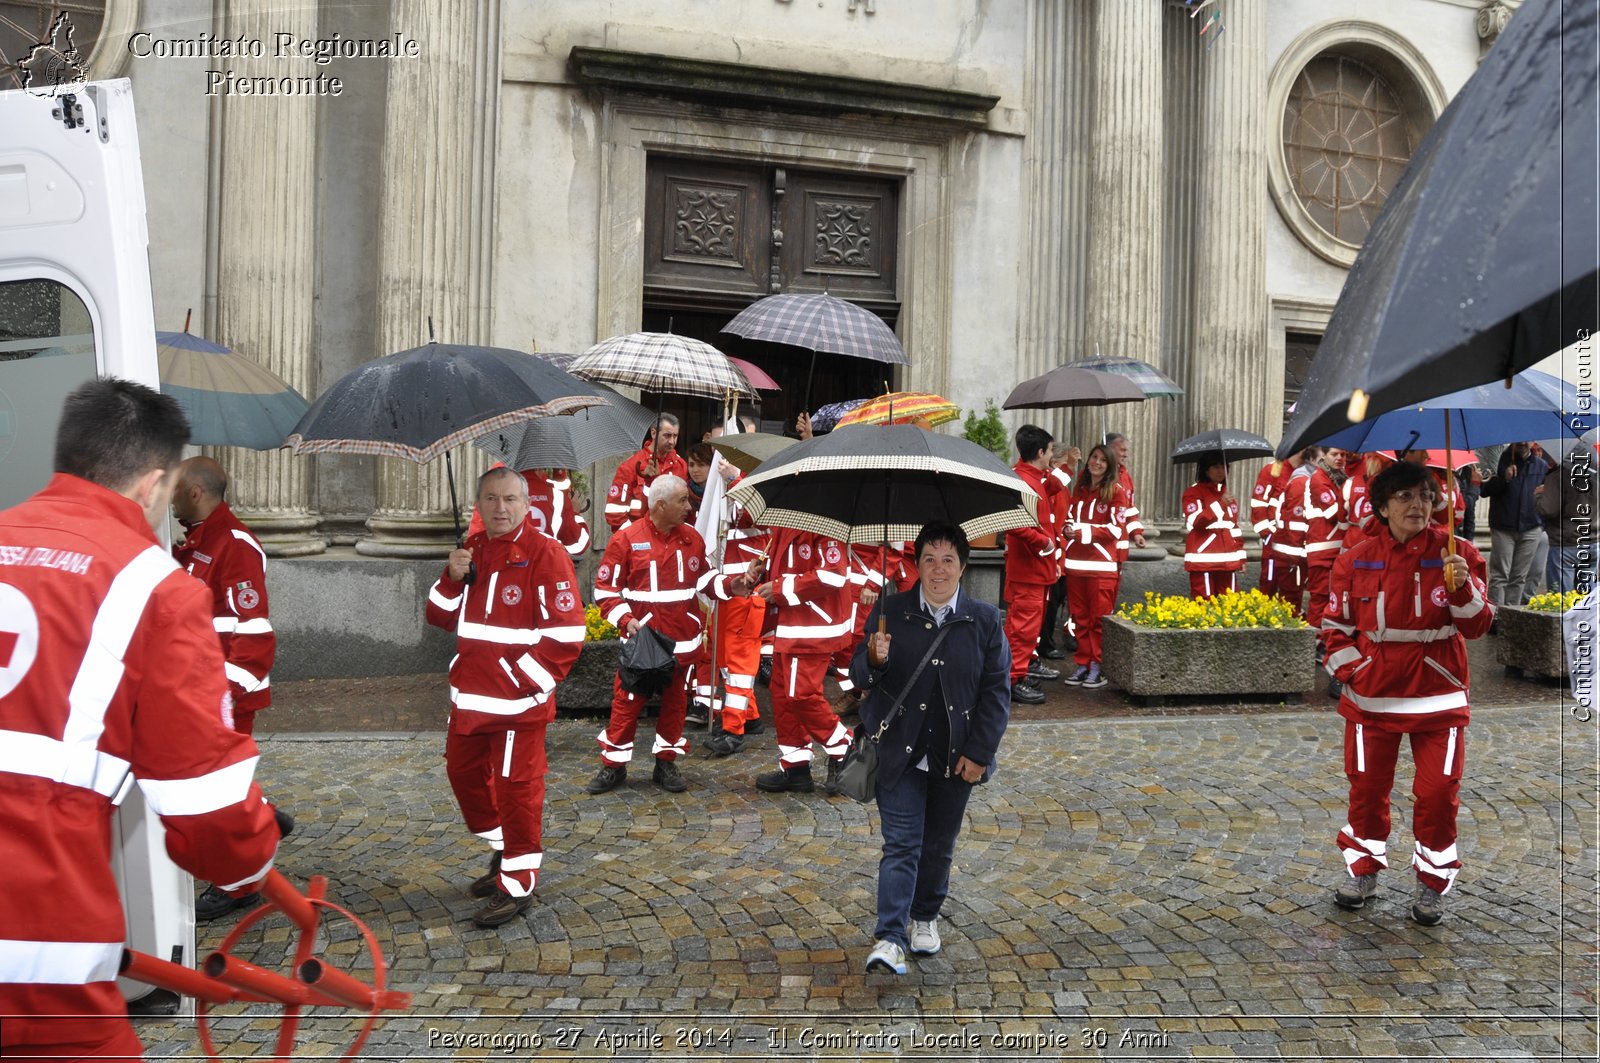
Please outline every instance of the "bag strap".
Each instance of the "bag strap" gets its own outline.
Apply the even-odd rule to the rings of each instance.
[[[891,706],[889,711],[871,739],[874,743],[878,742],[899,713],[903,702],[931,659],[933,655],[955,622],[956,618],[952,617],[939,627],[938,632],[904,687]]]

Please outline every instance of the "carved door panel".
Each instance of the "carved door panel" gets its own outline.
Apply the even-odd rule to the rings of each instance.
[[[886,312],[892,324],[897,305],[896,278],[898,184],[891,180],[853,175],[791,170],[781,176],[783,192],[779,208],[783,241],[779,256],[782,290],[790,292],[824,291]]]
[[[735,295],[737,307],[768,294],[770,224],[771,218],[768,168],[654,156],[647,167],[645,272],[646,302],[693,302],[690,293],[704,293],[713,304]]]

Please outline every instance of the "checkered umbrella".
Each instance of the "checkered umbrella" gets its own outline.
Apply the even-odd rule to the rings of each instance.
[[[839,417],[836,427],[842,428],[855,425],[918,424],[925,427],[933,427],[959,419],[961,410],[953,403],[935,394],[916,392],[894,392],[869,400]]]
[[[745,308],[724,327],[722,332],[750,340],[790,345],[810,351],[845,355],[889,364],[910,365],[910,360],[895,334],[881,318],[869,310],[831,295],[824,294],[782,294],[765,297]]]
[[[669,333],[638,332],[605,340],[591,347],[571,363],[570,371],[580,378],[650,391],[724,399],[730,392],[754,399],[756,391],[723,353],[703,341]]]
[[[1148,363],[1130,358],[1097,355],[1068,363],[1065,367],[1089,369],[1098,372],[1115,374],[1133,380],[1148,397],[1177,397],[1186,393],[1180,385]]]
[[[937,520],[960,525],[969,537],[1036,525],[1037,493],[990,451],[964,439],[908,426],[864,426],[799,442],[777,453],[731,489],[728,496],[745,507],[758,524],[801,529],[855,544],[914,539],[925,523]]]

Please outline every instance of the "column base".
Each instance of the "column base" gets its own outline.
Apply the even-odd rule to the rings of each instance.
[[[257,513],[241,508],[236,514],[258,538],[268,557],[295,557],[319,554],[327,549],[327,541],[314,533],[320,520],[307,511],[287,512],[278,511]]]
[[[356,552],[364,556],[406,558],[445,558],[457,544],[453,522],[446,516],[414,516],[385,515],[371,517],[366,524],[372,535],[355,543]]]

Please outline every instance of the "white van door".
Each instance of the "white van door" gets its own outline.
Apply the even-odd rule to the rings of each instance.
[[[60,86],[52,94],[24,90],[0,92],[0,509],[15,505],[44,487],[52,474],[54,441],[62,401],[75,386],[98,375],[115,375],[159,388],[140,152],[130,82],[119,80]],[[130,948],[194,966],[193,880],[166,856],[163,828],[134,787],[117,813],[115,866],[127,921]],[[124,994],[134,999],[148,992],[147,986],[123,981]]]

